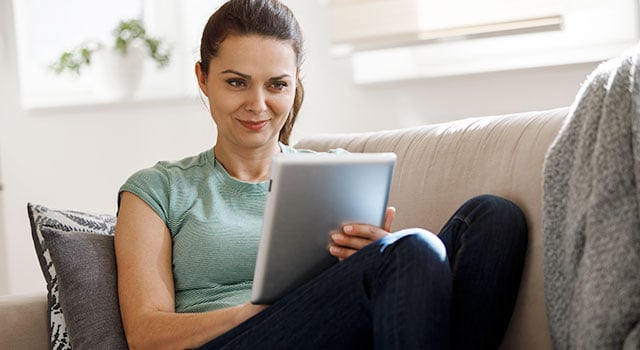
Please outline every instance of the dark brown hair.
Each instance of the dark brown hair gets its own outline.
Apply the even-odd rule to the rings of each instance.
[[[300,69],[303,59],[303,41],[300,26],[289,8],[276,0],[230,0],[221,6],[209,19],[203,31],[200,49],[200,61],[202,72],[208,74],[211,59],[217,56],[220,44],[230,35],[250,35],[254,34],[291,42],[296,57],[297,77],[295,94],[293,106],[285,123],[279,134],[279,141],[285,144],[289,144],[289,138],[304,98],[304,90],[300,76]]]

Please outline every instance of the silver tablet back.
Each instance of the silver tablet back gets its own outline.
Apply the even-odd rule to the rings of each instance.
[[[344,154],[322,153],[312,154],[308,153],[282,154],[275,155],[272,163],[270,177],[270,187],[266,200],[265,210],[252,290],[252,302],[258,304],[271,303],[312,278],[335,263],[337,259],[328,253],[329,233],[347,223],[366,223],[381,227],[383,222],[397,156],[392,153],[350,153]]]

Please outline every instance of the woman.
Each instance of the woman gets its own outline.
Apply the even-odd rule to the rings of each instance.
[[[497,348],[508,324],[518,290],[526,246],[526,223],[520,210],[510,202],[490,195],[473,198],[462,206],[437,236],[420,229],[389,233],[395,210],[389,207],[383,227],[349,224],[333,232],[330,253],[342,261],[270,306],[250,304],[249,299],[271,158],[276,152],[302,152],[286,145],[303,99],[300,71],[302,60],[302,37],[299,26],[289,9],[275,0],[230,0],[211,16],[204,30],[201,45],[201,59],[194,68],[201,91],[206,96],[218,131],[214,148],[177,162],[161,162],[130,177],[120,190],[118,219],[115,238],[120,306],[127,339],[131,348],[162,348],[319,349],[392,348],[405,349],[448,348]]]

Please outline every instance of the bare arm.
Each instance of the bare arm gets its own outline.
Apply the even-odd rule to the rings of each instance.
[[[246,304],[235,307],[203,313],[175,313],[174,285],[172,270],[172,249],[171,238],[168,228],[153,210],[137,196],[125,191],[122,195],[116,228],[115,243],[118,277],[118,293],[123,324],[129,347],[133,349],[178,349],[195,348],[220,335],[264,309],[266,307]]]

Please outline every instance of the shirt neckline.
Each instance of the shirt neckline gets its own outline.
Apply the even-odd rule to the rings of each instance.
[[[249,182],[240,180],[231,176],[223,166],[216,160],[214,152],[213,146],[207,153],[207,157],[210,164],[212,164],[214,177],[230,188],[239,192],[248,192],[267,193],[269,180],[257,182]],[[283,153],[294,153],[293,148],[292,147],[279,142],[280,148]]]

